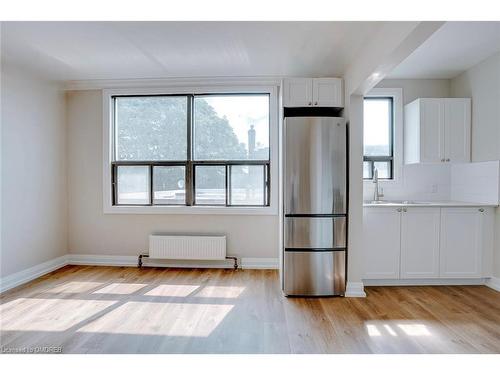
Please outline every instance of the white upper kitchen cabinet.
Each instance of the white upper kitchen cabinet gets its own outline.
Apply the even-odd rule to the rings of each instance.
[[[284,80],[283,105],[286,107],[343,107],[343,88],[342,79],[338,78],[290,78]]]
[[[446,98],[444,101],[444,113],[445,123],[444,121],[445,159],[448,162],[454,162],[458,163],[471,161],[471,100],[462,98]]]
[[[336,78],[313,78],[313,105],[320,107],[343,107],[343,94],[342,79]]]
[[[312,79],[308,78],[292,78],[290,79],[285,79],[284,82],[283,105],[286,107],[301,107],[312,106],[313,100],[313,84]]]
[[[467,98],[422,98],[405,105],[404,138],[404,158],[406,164],[421,163],[457,163],[470,162],[471,126],[471,100]]]
[[[398,279],[400,276],[400,234],[401,208],[375,207],[365,207],[363,211],[363,240],[364,278],[369,279]]]
[[[440,239],[440,207],[419,207],[417,208],[403,208],[401,219],[401,279],[424,278],[435,278],[439,277]]]
[[[487,218],[489,211],[483,208],[442,208],[441,213],[440,244],[440,276],[448,278],[473,278],[486,276],[487,271],[483,272],[482,267],[483,261],[483,244],[483,239],[487,240],[490,237],[485,233],[485,229],[489,227]],[[484,252],[488,252],[487,246]],[[487,258],[488,254],[484,254]]]

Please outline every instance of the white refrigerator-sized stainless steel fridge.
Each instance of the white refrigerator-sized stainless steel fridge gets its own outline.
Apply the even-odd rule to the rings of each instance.
[[[286,296],[323,296],[344,295],[346,282],[347,226],[347,136],[345,119],[337,117],[286,117],[284,127],[284,210],[283,289]]]

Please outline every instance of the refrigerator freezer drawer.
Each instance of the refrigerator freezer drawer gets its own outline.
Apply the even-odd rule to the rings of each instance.
[[[285,248],[310,249],[324,249],[337,248],[344,249],[346,246],[346,217],[285,217]]]
[[[345,251],[285,251],[284,260],[284,291],[287,296],[321,296],[344,295],[345,291]]]

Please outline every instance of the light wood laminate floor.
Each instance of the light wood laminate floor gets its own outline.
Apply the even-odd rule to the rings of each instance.
[[[265,270],[178,269],[150,268],[145,269],[80,266],[68,266],[1,295],[1,347],[14,348],[48,346],[62,346],[62,353],[500,353],[500,293],[483,286],[394,287],[367,287],[367,298],[286,298],[281,293],[277,271]]]

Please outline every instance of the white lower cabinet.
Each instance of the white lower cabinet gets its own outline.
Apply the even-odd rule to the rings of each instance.
[[[490,208],[468,207],[463,208],[455,207],[450,208],[428,207],[365,207],[363,217],[364,279],[434,279],[438,278],[453,279],[491,277],[491,269],[494,231],[493,226],[493,212]]]
[[[393,208],[375,207],[364,208],[363,223],[364,273],[366,278],[371,279],[397,279],[401,276],[399,275],[400,251],[400,209]]]
[[[440,208],[433,208],[419,207],[417,208],[404,208],[401,217],[401,267],[400,276],[402,279],[421,278],[434,278],[439,277],[439,264],[440,254],[439,250],[440,238]]]
[[[484,209],[472,208],[443,208],[441,214],[440,255],[440,275],[444,277],[453,278],[481,277],[482,249],[482,224],[484,213]]]

